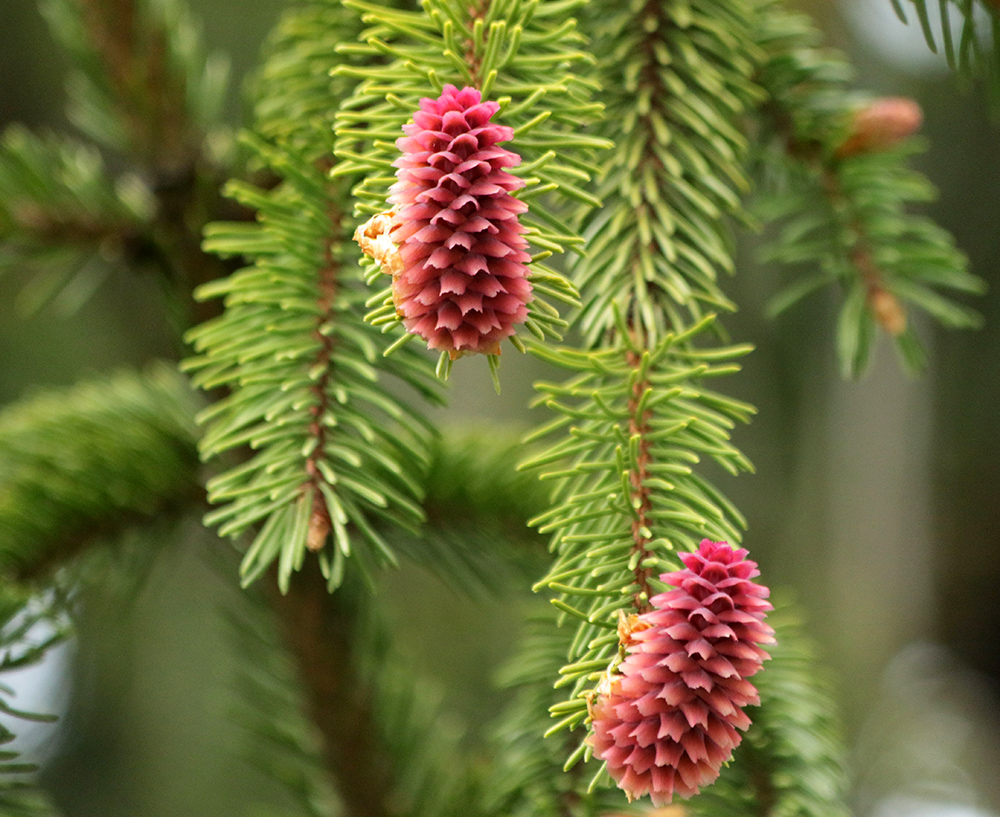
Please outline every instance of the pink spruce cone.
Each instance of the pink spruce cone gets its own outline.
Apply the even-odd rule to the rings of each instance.
[[[500,107],[495,101],[482,102],[479,90],[446,85],[439,99],[421,99],[420,107],[396,143],[403,155],[395,162],[398,180],[391,188],[389,202],[396,206],[390,237],[399,250],[402,269],[393,277],[393,298],[406,329],[427,340],[429,348],[447,351],[455,358],[466,352],[499,353],[499,342],[515,332],[515,325],[525,321],[532,298],[527,265],[531,259],[518,217],[528,206],[510,195],[525,182],[503,170],[521,163],[518,155],[497,145],[514,137],[512,128],[488,122]]]
[[[751,724],[742,707],[759,704],[757,689],[746,679],[756,673],[769,656],[758,644],[774,643],[773,629],[764,622],[765,613],[773,608],[766,600],[770,590],[750,580],[759,575],[756,563],[746,559],[747,551],[704,539],[697,552],[680,555],[687,568],[660,576],[662,581],[678,588],[651,598],[654,609],[638,616],[627,639],[628,652],[606,690],[592,706],[594,756],[605,761],[610,775],[631,800],[649,793],[655,806],[670,804],[674,793],[688,798],[716,779],[742,738],[740,732]]]
[[[892,149],[916,133],[923,121],[922,110],[914,100],[904,97],[887,97],[875,99],[855,112],[851,124],[851,130],[844,142],[839,146],[836,152],[839,157],[846,157],[872,153]]]

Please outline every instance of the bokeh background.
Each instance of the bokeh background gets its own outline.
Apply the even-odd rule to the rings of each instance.
[[[981,332],[948,333],[924,325],[932,360],[922,380],[906,379],[887,345],[879,347],[872,371],[858,384],[839,381],[833,356],[834,295],[816,296],[776,322],[764,317],[766,304],[784,281],[781,272],[756,264],[754,239],[744,242],[740,272],[727,286],[743,310],[726,322],[734,339],[756,344],[743,372],[718,386],[758,406],[758,418],[735,437],[758,467],[754,476],[715,475],[750,520],[747,542],[771,586],[798,598],[836,687],[851,750],[859,817],[1000,814],[1000,307],[1000,116],[990,121],[984,88],[958,79],[926,48],[918,29],[899,24],[887,0],[802,3],[855,62],[859,86],[884,94],[915,96],[924,109],[930,149],[917,162],[941,190],[928,212],[953,234],[991,290],[977,305],[987,320]],[[210,537],[192,520],[141,535],[129,553],[147,553],[108,566],[123,589],[103,605],[96,596],[87,606],[78,639],[17,681],[20,706],[61,712],[60,726],[24,728],[23,748],[45,763],[44,782],[69,817],[221,817],[262,814],[285,803],[282,789],[243,760],[246,739],[229,717],[239,657],[229,638],[224,616],[240,602],[228,569],[205,558]],[[42,385],[70,383],[90,373],[178,354],[155,280],[113,273],[89,301],[75,311],[53,305],[33,314],[23,309],[23,281],[0,277],[0,404]],[[494,711],[490,679],[515,642],[518,621],[533,600],[517,575],[486,604],[466,598],[428,576],[406,571],[387,578],[386,602],[404,650],[454,708],[457,721]],[[0,0],[0,125],[17,122],[39,129],[71,130],[63,114],[65,64],[32,0]],[[485,367],[463,360],[453,375],[453,405],[440,416],[447,424],[525,429],[535,420],[526,409],[532,381],[545,374],[532,360],[504,356],[503,395],[495,397]],[[280,0],[191,0],[210,47],[229,54],[234,72],[228,111],[234,127],[244,119],[241,79],[255,65],[261,42],[284,6]],[[134,570],[149,574],[139,586],[127,579]]]

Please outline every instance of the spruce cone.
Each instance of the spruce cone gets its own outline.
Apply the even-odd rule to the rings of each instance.
[[[396,162],[398,181],[391,187],[389,200],[395,207],[389,237],[399,249],[401,270],[393,276],[393,298],[405,328],[427,340],[429,348],[447,351],[455,358],[466,352],[499,353],[499,341],[515,333],[515,325],[525,321],[531,296],[527,265],[530,257],[518,217],[528,206],[510,195],[525,183],[503,170],[521,163],[518,155],[496,145],[513,138],[513,129],[488,122],[500,107],[496,102],[482,102],[479,90],[446,85],[439,99],[425,98],[397,144],[403,155]]]
[[[656,806],[670,804],[674,793],[688,798],[713,781],[742,738],[737,730],[745,730],[751,724],[742,707],[759,704],[757,690],[747,679],[761,669],[762,661],[770,657],[758,644],[774,643],[773,629],[762,620],[771,608],[768,589],[750,580],[759,575],[756,563],[745,558],[748,551],[703,539],[698,552],[680,555],[687,568],[660,576],[662,581],[678,588],[651,598],[654,610],[638,616],[637,626],[630,628],[628,653],[610,682],[610,688],[595,701],[592,710],[594,756],[606,761],[609,773],[631,800],[648,793]]]
[[[921,109],[914,100],[904,97],[888,97],[876,99],[854,113],[849,135],[836,151],[837,156],[841,158],[883,151],[894,148],[917,132],[922,124],[923,116]]]

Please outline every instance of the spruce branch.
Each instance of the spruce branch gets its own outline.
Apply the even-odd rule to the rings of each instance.
[[[192,507],[201,501],[193,420],[195,402],[184,380],[165,365],[156,365],[139,374],[125,373],[84,383],[65,389],[51,389],[6,407],[0,414],[0,562],[7,575],[21,580],[42,576],[96,539],[137,524]]]
[[[650,609],[650,598],[663,589],[656,576],[676,568],[675,551],[692,550],[705,537],[739,543],[744,522],[738,511],[694,468],[708,457],[734,474],[751,466],[728,439],[735,422],[748,420],[754,409],[706,389],[704,380],[739,370],[733,361],[750,347],[711,348],[702,337],[715,323],[707,309],[732,307],[716,284],[717,271],[733,269],[732,242],[723,215],[745,219],[739,195],[746,187],[743,165],[746,148],[739,117],[760,95],[750,80],[756,54],[747,25],[749,13],[742,3],[634,4],[623,10],[595,8],[591,23],[598,45],[599,79],[615,100],[603,129],[620,146],[606,163],[602,210],[584,218],[589,252],[570,267],[583,299],[584,349],[533,351],[574,374],[562,384],[541,384],[542,400],[558,417],[536,433],[556,440],[524,466],[549,469],[541,477],[555,481],[551,508],[532,522],[551,535],[555,561],[536,589],[553,590],[562,623],[576,626],[555,687],[568,689],[568,697],[550,707],[556,722],[546,734],[589,723],[589,706],[602,678],[609,679],[622,655],[630,620]],[[565,765],[568,769],[591,756],[592,746],[584,741],[571,751]]]
[[[782,225],[778,238],[766,257],[798,266],[813,266],[776,298],[771,311],[777,314],[823,286],[837,283],[845,294],[837,328],[837,353],[845,377],[859,376],[867,366],[876,329],[880,326],[894,341],[905,366],[913,372],[922,369],[925,356],[911,322],[906,319],[905,304],[923,310],[948,328],[972,328],[981,324],[978,314],[941,291],[981,295],[986,285],[967,271],[967,261],[948,233],[928,219],[909,212],[910,205],[931,200],[936,192],[927,179],[907,166],[907,159],[919,146],[906,138],[919,121],[909,114],[909,124],[898,124],[904,101],[858,102],[845,85],[849,71],[840,54],[818,48],[818,34],[806,18],[769,6],[758,18],[757,39],[767,55],[757,78],[769,97],[763,106],[762,165],[771,183],[764,193],[759,215]]]
[[[359,291],[356,261],[344,252],[345,233],[335,194],[327,190],[323,172],[312,164],[256,140],[248,142],[290,181],[268,192],[234,184],[228,189],[245,205],[259,208],[259,224],[218,224],[209,229],[206,247],[219,252],[238,252],[255,259],[255,264],[199,291],[201,297],[226,296],[226,313],[190,332],[188,338],[201,355],[186,362],[196,385],[210,390],[224,385],[232,392],[201,414],[201,422],[210,424],[200,446],[205,459],[247,445],[258,452],[248,461],[210,480],[209,500],[222,505],[205,520],[220,525],[222,535],[236,536],[262,522],[241,569],[246,583],[252,581],[277,558],[282,587],[310,550],[321,551],[331,531],[335,547],[320,554],[332,587],[341,581],[346,557],[355,552],[367,567],[394,562],[394,555],[371,521],[373,515],[413,528],[423,516],[418,504],[421,491],[416,475],[426,469],[428,427],[415,411],[375,385],[385,373],[407,382],[432,399],[438,398],[426,364],[413,353],[383,358],[385,343],[362,323],[358,314],[365,293]]]
[[[556,592],[552,602],[562,612],[561,623],[576,620],[577,634],[556,686],[569,688],[569,702],[552,710],[562,718],[549,732],[582,724],[587,719],[587,697],[618,652],[618,614],[645,612],[652,594],[663,590],[654,576],[674,568],[674,551],[693,549],[704,536],[739,543],[744,522],[738,511],[693,468],[704,458],[712,459],[733,474],[752,466],[728,440],[734,424],[749,420],[753,407],[703,388],[702,380],[738,371],[733,359],[749,351],[749,347],[699,350],[690,342],[711,323],[707,320],[684,333],[668,335],[652,350],[624,340],[620,346],[585,353],[572,350],[539,350],[538,354],[578,374],[563,384],[540,384],[541,401],[558,416],[533,436],[556,438],[549,449],[521,465],[542,470],[541,479],[555,481],[550,509],[531,521],[542,533],[549,533],[556,558],[547,576],[535,586]],[[577,756],[588,750],[581,744]]]
[[[593,32],[595,54],[608,111],[599,131],[618,146],[606,154],[597,195],[605,204],[585,217],[581,231],[587,241],[587,254],[572,260],[571,273],[585,303],[579,319],[586,346],[594,347],[615,330],[612,304],[617,303],[653,347],[667,333],[712,313],[736,309],[718,285],[718,271],[733,272],[732,239],[724,217],[744,218],[740,200],[750,187],[744,169],[748,143],[739,126],[740,117],[761,97],[751,78],[758,56],[749,35],[750,7],[741,0],[666,3],[634,1],[626,4],[602,2],[589,4],[584,19],[586,32]]]
[[[255,161],[282,181],[268,190],[234,180],[226,192],[257,215],[257,223],[215,223],[206,230],[206,250],[251,260],[251,265],[197,291],[198,299],[225,298],[225,314],[194,329],[186,336],[198,355],[184,363],[197,387],[230,391],[199,417],[208,427],[199,447],[205,460],[247,447],[256,452],[246,461],[214,477],[208,484],[210,501],[220,506],[205,518],[227,537],[255,531],[241,569],[245,585],[278,561],[278,582],[283,589],[310,551],[317,551],[331,588],[341,583],[348,555],[365,571],[394,562],[396,557],[376,524],[381,520],[413,530],[422,520],[420,476],[427,468],[430,427],[414,408],[381,385],[386,376],[436,402],[441,399],[426,361],[410,349],[385,358],[387,342],[359,318],[365,296],[360,268],[348,242],[344,182],[327,176],[326,132],[314,121],[278,131],[273,124],[280,115],[274,110],[266,112],[264,130],[277,136],[273,143],[251,132],[242,136]],[[290,57],[305,57],[312,84],[309,94],[325,94],[331,113],[345,84],[329,85],[329,72],[315,72],[314,49],[297,49],[303,30],[288,22],[290,32],[268,62],[279,67],[263,73],[271,93],[294,101],[303,73],[283,67]],[[319,4],[308,8],[307,24],[330,9]],[[340,31],[335,26],[324,32],[306,29],[337,43]],[[320,51],[336,59],[333,48]]]

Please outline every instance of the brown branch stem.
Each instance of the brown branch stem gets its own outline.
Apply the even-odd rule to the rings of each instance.
[[[660,27],[676,25],[666,16],[666,6],[658,0],[647,0],[641,14],[636,16],[638,20],[656,19],[656,26],[648,28],[640,46],[646,60],[641,71],[642,83],[651,88],[649,95],[649,113],[638,118],[644,123],[644,146],[641,151],[636,177],[643,178],[647,167],[651,167],[653,178],[660,178],[665,169],[656,149],[658,140],[651,123],[653,114],[660,116],[665,121],[670,121],[669,101],[673,93],[665,85],[658,69],[656,47],[665,39]],[[642,192],[636,208],[638,218],[646,218],[661,202],[649,200],[645,186],[639,186]],[[627,263],[632,272],[633,280],[638,281],[645,277],[641,257],[641,251],[637,245]],[[652,256],[657,256],[661,252],[655,240],[651,237],[645,249]],[[645,286],[650,293],[663,291],[656,281],[646,281]]]
[[[320,550],[324,545],[332,525],[330,514],[318,484],[324,479],[319,469],[318,461],[325,456],[326,429],[323,416],[329,411],[328,387],[331,374],[332,360],[335,343],[331,335],[323,330],[323,326],[332,318],[333,308],[338,289],[339,264],[334,255],[335,237],[331,234],[325,239],[323,264],[318,275],[317,320],[314,335],[320,345],[311,368],[320,367],[323,372],[311,389],[315,402],[310,408],[309,436],[316,441],[305,463],[308,480],[302,490],[312,492],[312,510],[309,526],[307,546],[313,552]],[[331,203],[329,209],[329,225],[338,225],[341,219],[338,209]]]
[[[374,691],[364,681],[357,668],[354,645],[359,609],[351,587],[343,587],[331,594],[315,560],[308,560],[302,569],[293,576],[287,594],[281,595],[272,581],[272,604],[278,615],[285,641],[295,661],[305,690],[310,717],[321,735],[325,765],[344,804],[346,817],[392,817],[386,800],[393,781],[393,765],[390,753],[378,737],[378,730],[374,721],[375,708]]]
[[[465,41],[465,52],[463,57],[470,70],[472,86],[481,89],[482,81],[479,75],[481,63],[476,53],[473,39],[471,37]],[[469,5],[470,17],[469,25],[470,29],[474,28],[476,21],[484,18],[489,6],[490,0],[479,0]],[[484,32],[484,44],[488,37],[488,32]]]
[[[769,764],[750,740],[744,742],[740,751],[748,770],[748,774],[754,794],[755,812],[756,817],[769,817],[777,803],[778,796]]]
[[[631,491],[630,500],[636,514],[631,526],[633,558],[637,555],[634,571],[635,583],[638,589],[633,596],[633,605],[638,613],[651,609],[649,601],[652,595],[652,589],[649,583],[653,573],[653,568],[642,566],[647,558],[652,555],[648,547],[650,542],[648,514],[651,509],[650,491],[646,484],[649,477],[648,467],[651,461],[649,450],[649,420],[652,412],[646,410],[640,414],[639,410],[643,395],[650,385],[645,379],[635,378],[628,405],[630,439],[639,436],[638,453],[635,464],[629,475]],[[626,354],[628,365],[635,370],[641,365],[641,354],[630,350]]]
[[[854,213],[854,207],[841,184],[838,172],[839,160],[835,159],[824,163],[822,171],[823,189],[835,213],[839,207],[847,210],[849,215],[844,228],[849,234],[850,249],[847,260],[857,273],[865,287],[865,297],[868,308],[876,322],[891,336],[900,336],[906,330],[906,313],[898,298],[884,286],[884,274],[875,261],[870,247],[871,241],[863,223]]]

